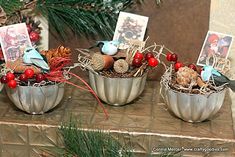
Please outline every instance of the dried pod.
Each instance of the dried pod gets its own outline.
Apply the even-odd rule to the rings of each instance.
[[[114,62],[114,70],[118,73],[124,73],[128,71],[129,67],[129,66],[126,60],[122,59],[120,59]]]
[[[178,84],[183,86],[184,87],[189,87],[191,85],[195,86],[197,85],[197,81],[198,73],[192,69],[188,67],[184,66],[186,67],[183,67],[179,68],[179,69],[176,74],[176,81]]]
[[[199,87],[207,87],[209,85],[207,84],[199,77],[197,79],[197,83]]]
[[[24,64],[22,59],[18,59],[15,61],[7,61],[6,63],[6,67],[10,69],[14,70],[14,72],[18,73],[22,73],[28,68],[30,68],[34,70],[35,74],[41,73],[42,72],[41,69],[33,65],[26,65]]]
[[[113,58],[111,56],[107,55],[98,54],[94,54],[92,57],[91,62],[92,68],[95,70],[99,71],[104,69],[108,69],[112,67],[114,62]]]

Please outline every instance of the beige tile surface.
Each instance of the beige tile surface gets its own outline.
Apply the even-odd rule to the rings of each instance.
[[[63,122],[67,122],[72,114],[80,122],[81,127],[89,129],[96,128],[109,131],[114,135],[123,136],[133,142],[135,152],[144,153],[151,152],[156,154],[161,152],[156,151],[158,147],[174,147],[179,148],[187,146],[191,148],[196,147],[223,147],[227,148],[226,154],[232,154],[235,141],[233,129],[232,114],[230,106],[232,102],[227,98],[219,113],[209,121],[198,123],[191,123],[185,122],[169,113],[164,103],[160,101],[159,86],[159,82],[153,81],[148,81],[144,93],[135,101],[127,105],[120,107],[115,107],[105,104],[104,105],[109,114],[109,119],[105,119],[103,112],[89,92],[85,94],[79,90],[71,88],[66,88],[67,95],[60,105],[51,111],[42,115],[31,115],[24,113],[15,107],[3,93],[0,98],[4,102],[0,104],[1,113],[0,116],[0,148],[3,157],[20,156],[25,153],[24,157],[39,156],[44,151],[40,148],[51,147],[58,142],[58,132],[57,127]],[[188,152],[184,152],[185,156],[198,156],[206,154],[201,152]]]

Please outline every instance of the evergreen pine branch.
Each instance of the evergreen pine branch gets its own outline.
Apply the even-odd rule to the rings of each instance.
[[[2,6],[4,10],[7,14],[8,15],[14,14],[15,12],[21,10],[19,9],[23,7],[23,2],[22,2],[19,0],[0,0],[0,6]]]
[[[100,130],[92,131],[81,129],[81,125],[71,116],[70,121],[62,124],[59,129],[59,133],[61,138],[61,140],[64,146],[60,147],[56,145],[54,149],[48,148],[43,148],[44,152],[46,151],[49,156],[54,157],[107,157],[135,157],[134,153],[129,150],[133,150],[132,144],[130,140],[126,141],[126,139],[121,135],[121,133],[119,137],[114,137],[109,134],[104,132]],[[157,155],[149,154],[145,156],[152,157],[183,157],[179,152],[164,152]],[[124,141],[122,143],[119,141]]]
[[[70,122],[66,123],[63,124],[60,128],[59,133],[62,135],[64,143],[65,148],[61,148],[57,147],[54,151],[55,156],[68,157],[68,156],[75,157],[89,157],[93,156],[100,157],[120,157],[120,153],[122,157],[132,157],[133,153],[129,152],[130,147],[124,144],[124,145],[120,143],[120,139],[112,137],[110,134],[102,132],[101,130],[95,131],[89,131],[81,129],[77,126],[77,121],[73,120],[75,119],[70,119]]]
[[[114,0],[105,2],[102,0],[62,0],[64,1],[58,0],[48,0],[46,1],[42,0],[38,0],[36,7],[37,11],[42,13],[44,16],[48,17],[49,21],[56,31],[65,39],[66,33],[66,29],[68,28],[78,35],[93,36],[101,35],[102,37],[111,38],[113,35],[119,11],[124,9],[131,5],[133,0]]]

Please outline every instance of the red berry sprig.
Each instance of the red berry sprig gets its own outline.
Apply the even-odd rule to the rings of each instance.
[[[175,71],[176,71],[180,70],[178,69],[184,66],[184,64],[182,62],[178,61],[178,57],[177,54],[168,52],[166,56],[167,61],[168,61],[174,62],[174,67]]]
[[[176,71],[180,70],[178,69],[184,66],[183,63],[178,61],[178,63],[177,61],[174,65],[175,71]]]
[[[37,83],[39,83],[45,80],[46,79],[45,75],[41,74],[37,74],[35,77]]]
[[[29,79],[33,78],[34,74],[34,70],[30,68],[27,68],[24,72],[24,73],[28,79]]]
[[[138,58],[134,58],[132,62],[132,65],[135,67],[140,67],[142,64],[142,60]]]
[[[177,54],[173,53],[171,56],[171,61],[176,62],[177,62],[178,58]]]
[[[134,56],[135,59],[140,59],[142,61],[144,57],[143,53],[141,53],[138,51],[137,51]]]
[[[152,52],[147,52],[145,55],[145,60],[147,60],[147,62],[150,58],[154,58],[154,56]]]
[[[29,37],[32,43],[33,42],[35,43],[39,41],[40,37],[39,33],[35,31],[31,31],[29,35]]]
[[[17,84],[16,80],[10,80],[7,84],[9,88],[13,88],[11,89],[16,88]]]
[[[148,65],[152,67],[156,67],[159,63],[158,61],[154,56],[152,52],[149,52],[145,54],[145,58],[148,62]]]
[[[156,67],[158,64],[159,63],[157,59],[155,58],[150,58],[148,61],[148,65],[152,67]]]
[[[13,73],[9,72],[6,74],[7,83],[8,82],[15,79],[15,75]]]
[[[190,64],[187,66],[195,71],[197,71],[197,68],[195,64]]]
[[[172,54],[171,53],[167,53],[166,57],[167,61],[171,61],[171,56]]]
[[[25,75],[24,73],[20,75],[19,80],[23,82],[27,82],[28,80],[28,76],[27,78],[26,73]]]
[[[5,75],[1,77],[1,83],[6,84],[8,81],[6,76]]]
[[[144,56],[144,54],[138,51],[137,51],[134,56],[132,61],[132,65],[135,67],[140,67],[143,63],[144,60],[147,61],[147,65],[151,67],[156,67],[159,63],[158,59],[153,56],[155,55],[151,52],[147,52]]]
[[[137,51],[134,56],[133,60],[132,61],[132,65],[135,67],[139,67],[143,64],[142,63],[144,57],[143,53],[142,53],[138,51]]]
[[[15,81],[15,76],[12,72],[8,72],[7,74],[1,77],[1,83],[7,84],[9,88],[16,88],[17,84],[16,79]]]
[[[176,62],[178,61],[178,57],[177,54],[168,52],[166,56],[167,61],[171,61]]]

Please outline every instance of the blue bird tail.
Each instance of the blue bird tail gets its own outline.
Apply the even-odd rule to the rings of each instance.
[[[104,44],[105,43],[99,42],[96,43],[96,44],[89,47],[88,49],[92,49],[98,47],[101,49]]]
[[[234,92],[235,92],[235,80],[230,80],[229,83],[229,85],[228,85],[230,89]]]

